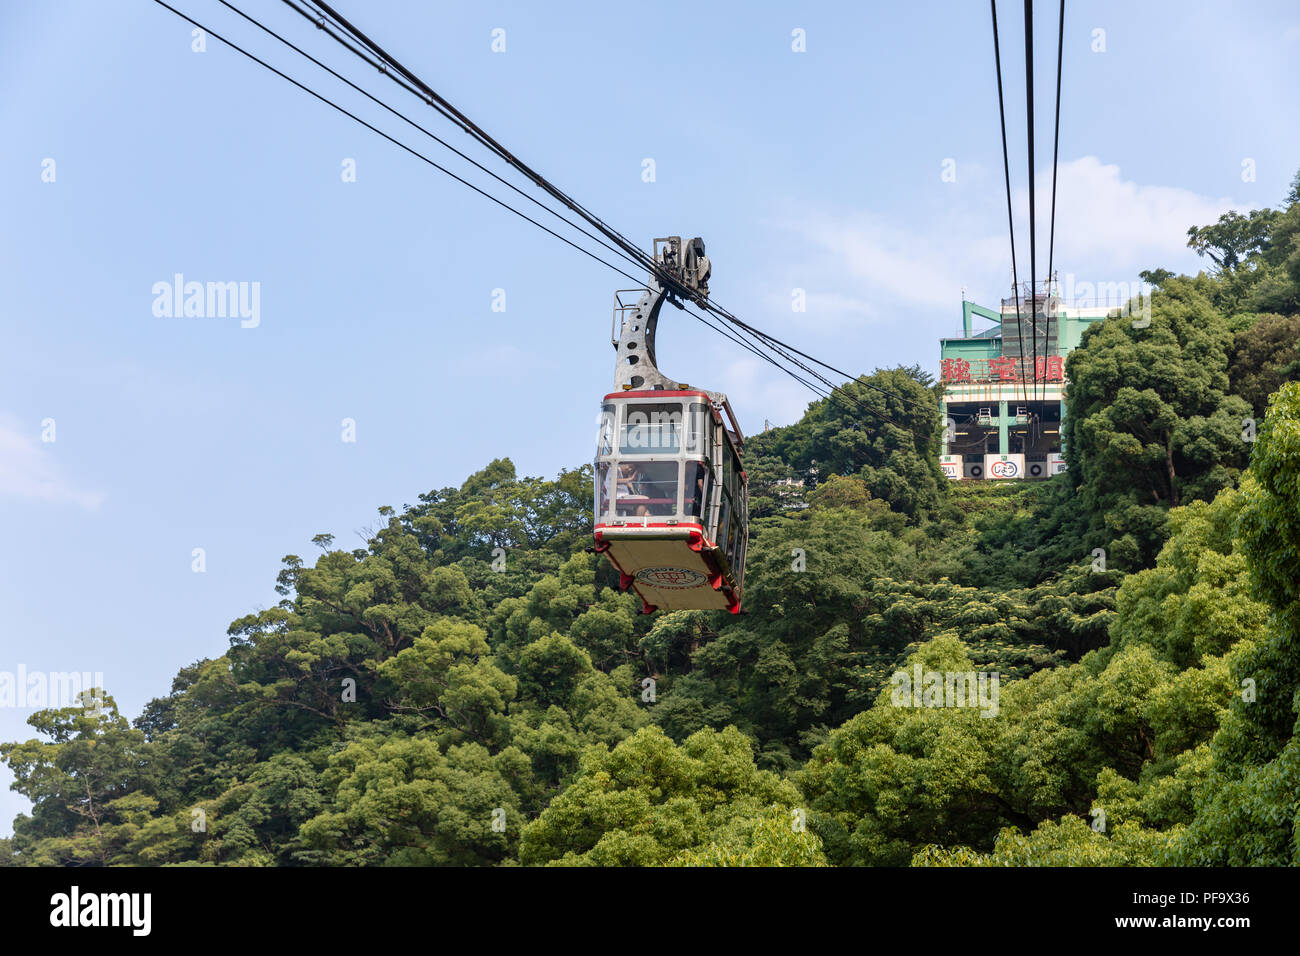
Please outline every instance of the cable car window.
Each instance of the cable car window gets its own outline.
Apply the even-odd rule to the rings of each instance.
[[[730,510],[728,497],[724,492],[721,496],[719,511],[717,528],[715,534],[715,543],[721,546],[725,541],[728,528],[728,522],[730,515]]]
[[[708,469],[704,462],[696,461],[687,461],[685,465],[684,493],[686,500],[685,514],[689,517],[701,518],[705,514],[705,510],[708,490]]]
[[[688,415],[686,441],[686,453],[693,455],[707,455],[709,451],[709,430],[708,425],[711,419],[709,412],[709,406],[701,403],[690,403],[688,410]]]
[[[679,465],[677,461],[623,461],[618,464],[618,473],[616,481],[616,513],[620,516],[640,517],[674,515],[678,508],[678,471]]]
[[[597,520],[608,517],[609,513],[611,492],[613,485],[612,475],[614,466],[608,461],[596,462],[595,480],[596,508]]]
[[[612,404],[603,404],[598,427],[598,441],[597,456],[611,455],[613,451],[613,438],[615,423],[616,406]]]
[[[621,435],[620,452],[624,454],[649,454],[653,453],[676,454],[680,451],[682,423],[682,407],[680,403],[628,404],[625,409],[625,420]]]
[[[740,501],[739,489],[740,481],[739,468],[734,449],[728,444],[726,456],[727,464],[726,487],[732,497],[733,501]]]

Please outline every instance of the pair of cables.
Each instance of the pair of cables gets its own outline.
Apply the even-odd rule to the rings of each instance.
[[[321,93],[192,18],[163,0],[155,2],[288,82],[463,185],[636,284],[642,281],[623,267],[649,272],[670,294],[670,301],[706,326],[760,357],[821,397],[906,428],[893,417],[863,402],[816,370],[815,366],[893,398],[900,404],[925,408],[927,404],[859,379],[748,324],[713,301],[702,299],[628,238],[527,165],[323,0],[282,0],[287,6],[358,58],[425,103],[563,207],[559,210],[527,192],[365,89],[285,37],[226,0],[218,0],[223,6],[415,129],[609,253],[615,261],[548,226],[372,124]],[[683,302],[694,301],[706,315],[694,312]]]
[[[1036,227],[1035,152],[1033,38],[1033,13],[1032,0],[1024,0],[1025,33],[1027,142],[1028,164],[1030,276],[1029,294],[1031,317],[1032,380],[1035,400],[1039,394],[1038,355]],[[1016,309],[1022,393],[1028,405],[1029,395],[1024,383],[1023,319],[1017,266],[1009,159],[996,1],[990,0],[992,21],[999,110],[1013,277],[1013,292]],[[1057,67],[1048,272],[1046,282],[1045,309],[1044,366],[1051,339],[1051,287],[1054,263],[1054,243],[1059,146],[1060,112],[1065,6],[1065,0],[1060,0],[1058,27],[1058,58]],[[1043,375],[1043,396],[1046,394],[1046,375]]]

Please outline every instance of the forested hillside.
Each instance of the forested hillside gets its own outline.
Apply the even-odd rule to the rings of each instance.
[[[799,423],[752,436],[746,444],[753,521],[744,615],[699,611],[644,616],[591,546],[592,470],[582,465],[551,480],[519,476],[508,457],[400,509],[385,508],[366,546],[346,551],[327,533],[312,540],[319,554],[285,557],[277,606],[233,621],[225,654],[181,668],[168,691],[131,721],[114,706],[42,711],[29,721],[41,737],[0,747],[32,809],[0,849],[6,865],[226,864],[961,865],[1300,864],[1300,739],[1300,194],[1300,175],[1283,208],[1229,215],[1188,235],[1212,268],[1193,278],[1156,269],[1150,326],[1120,316],[1096,323],[1068,359],[1067,473],[1040,483],[948,484],[939,469],[938,385],[919,367],[878,371],[844,387],[861,404],[888,414],[891,424],[834,399],[812,403]],[[899,705],[892,674],[921,671],[1000,674],[995,708]]]

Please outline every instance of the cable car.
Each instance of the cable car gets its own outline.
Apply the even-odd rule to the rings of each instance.
[[[654,334],[661,305],[673,296],[687,294],[699,302],[706,296],[710,266],[699,238],[684,246],[678,236],[655,240],[655,259],[675,280],[666,287],[656,280],[645,290],[621,290],[616,296],[612,342],[618,353],[614,390],[601,403],[595,463],[594,551],[605,555],[620,573],[620,585],[639,594],[644,610],[722,609],[740,613],[748,526],[747,481],[741,458],[743,436],[725,395],[669,380],[655,366]],[[641,293],[635,305],[622,300],[628,291]]]

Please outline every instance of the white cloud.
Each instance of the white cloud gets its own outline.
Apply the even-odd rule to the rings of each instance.
[[[1056,262],[1060,272],[1109,271],[1116,280],[1134,277],[1142,270],[1157,267],[1197,270],[1196,254],[1186,247],[1188,227],[1210,224],[1235,205],[1229,198],[1208,198],[1183,188],[1140,184],[1122,178],[1120,168],[1090,155],[1062,164],[1058,170]],[[1044,271],[1050,221],[1051,167],[1037,177],[1039,267]],[[1027,222],[1028,192],[1023,188],[1015,197],[1018,222]]]
[[[941,335],[959,334],[961,296],[994,308],[1011,290],[1010,250],[1001,177],[975,188],[914,202],[916,213],[904,219],[874,211],[786,204],[772,212],[772,231],[786,234],[770,245],[775,259],[764,264],[761,326],[847,370],[910,364]],[[1087,295],[1080,286],[1136,282],[1139,271],[1159,267],[1194,273],[1205,266],[1185,244],[1188,226],[1209,224],[1234,205],[1230,199],[1206,197],[1188,189],[1125,180],[1118,166],[1087,155],[1064,163],[1058,169],[1057,226],[1054,266],[1068,295],[1072,275],[1077,293]],[[807,390],[759,360],[747,357],[723,368],[716,384],[739,398],[738,412],[785,422],[797,420],[811,396]],[[1036,184],[1039,207],[1038,269],[1040,278],[1047,272],[1052,167],[1041,168]],[[1027,188],[1014,193],[1019,277],[1029,280]],[[804,289],[807,311],[793,312],[791,297],[795,289]],[[761,420],[746,422],[747,427],[761,427]]]
[[[805,266],[808,301],[808,317],[814,321],[823,313],[838,318],[851,315],[872,317],[885,314],[891,301],[907,300],[922,305],[950,307],[961,286],[951,253],[957,236],[944,229],[939,236],[925,235],[870,213],[837,214],[814,212],[798,220],[787,220],[783,225],[822,254]]]
[[[942,216],[920,215],[908,222],[895,221],[868,211],[813,211],[780,219],[779,226],[803,241],[792,244],[808,253],[789,270],[791,286],[807,288],[808,311],[796,317],[807,324],[835,326],[896,318],[900,312],[953,312],[964,287],[977,302],[1009,294],[1011,273],[1004,198],[999,187],[997,196],[986,196],[977,204],[950,207]],[[1203,266],[1185,243],[1188,227],[1211,223],[1235,204],[1228,198],[1210,198],[1183,188],[1142,184],[1123,178],[1119,166],[1086,156],[1061,164],[1058,170],[1057,220],[1054,268],[1063,278],[1068,272],[1093,282],[1135,280],[1140,271],[1157,267],[1194,272]],[[1038,211],[1038,273],[1047,272],[1051,202],[1051,166],[1039,171],[1036,183]],[[1018,273],[1028,281],[1028,189],[1014,191]],[[767,300],[777,315],[790,313],[788,294],[772,292]]]
[[[105,494],[80,490],[68,482],[60,473],[49,446],[44,446],[9,419],[0,419],[0,497],[13,497],[59,504],[72,503],[89,510],[97,509],[105,498]]]

